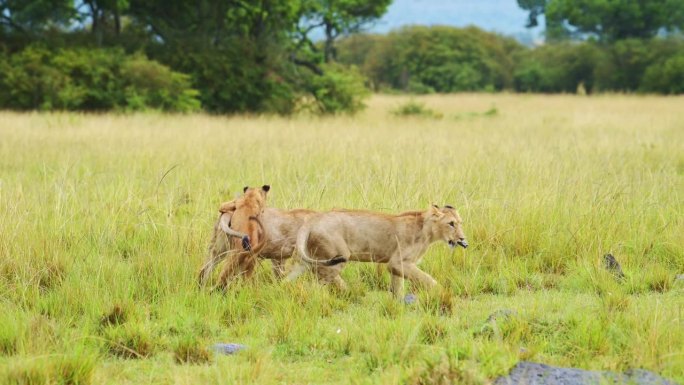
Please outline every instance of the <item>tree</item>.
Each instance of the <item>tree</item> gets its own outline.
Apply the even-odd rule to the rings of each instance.
[[[91,24],[91,31],[95,38],[98,45],[102,44],[103,35],[106,33],[107,28],[116,35],[120,35],[122,27],[121,20],[123,14],[129,7],[129,0],[83,0],[81,5],[78,8],[79,10],[84,8],[88,10],[79,12],[82,20],[90,20]]]
[[[684,2],[679,0],[517,0],[520,7],[530,12],[528,26],[537,26],[537,17],[545,13],[547,28],[547,36],[552,39],[556,39],[577,34],[595,36],[601,41],[611,42],[628,38],[650,38],[663,30],[667,31],[680,30],[684,27]]]
[[[519,6],[523,9],[529,12],[528,22],[525,27],[530,28],[538,26],[538,17],[544,14],[546,4],[548,0],[517,0]]]
[[[386,11],[392,0],[304,0],[302,17],[298,29],[300,38],[310,40],[308,33],[319,28],[323,29],[325,38],[323,56],[325,62],[328,63],[336,59],[335,41],[341,36],[359,32],[366,26],[382,16]]]
[[[6,31],[23,33],[36,32],[44,29],[50,26],[56,26],[68,24],[75,16],[75,11],[73,5],[73,1],[67,0],[0,0],[0,27]]]

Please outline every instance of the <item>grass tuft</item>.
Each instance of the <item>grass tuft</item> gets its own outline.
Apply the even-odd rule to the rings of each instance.
[[[175,344],[173,348],[174,358],[175,362],[179,364],[203,364],[211,362],[212,354],[202,343],[193,337],[187,336],[187,337],[179,339]]]
[[[6,382],[9,385],[89,385],[93,383],[93,378],[97,360],[95,356],[91,354],[81,352],[49,357],[45,357],[34,359],[21,359],[12,361],[5,372]]]
[[[123,324],[127,320],[128,316],[128,312],[124,308],[123,306],[117,304],[113,306],[111,310],[101,317],[100,322],[100,326],[104,327],[115,326]]]
[[[466,368],[465,364],[455,359],[443,355],[439,358],[426,360],[415,369],[405,382],[408,385],[447,385],[451,384],[474,385],[481,385],[488,382],[484,379],[479,377],[470,369]]]
[[[111,355],[128,359],[142,359],[147,358],[153,355],[157,347],[157,345],[151,333],[138,325],[124,324],[126,325],[107,329],[105,332],[105,337],[107,340],[107,350]]]

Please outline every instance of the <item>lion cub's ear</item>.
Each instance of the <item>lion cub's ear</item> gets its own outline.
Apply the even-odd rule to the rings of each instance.
[[[264,185],[263,184],[262,189],[264,192],[269,192],[270,190],[270,185]]]
[[[438,205],[431,205],[428,211],[430,215],[436,217],[440,217],[444,215],[441,211]]]
[[[245,186],[243,189],[243,193],[247,193],[246,192],[249,188],[249,186]]]
[[[236,202],[234,199],[233,201],[225,202],[220,205],[219,212],[223,213],[234,212],[236,209]]]

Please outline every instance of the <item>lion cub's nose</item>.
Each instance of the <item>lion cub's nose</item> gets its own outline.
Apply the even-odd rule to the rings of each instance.
[[[464,249],[468,247],[468,243],[465,238],[460,238],[457,244],[464,248]]]

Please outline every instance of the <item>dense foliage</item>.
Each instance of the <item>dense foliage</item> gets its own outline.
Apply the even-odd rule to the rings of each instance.
[[[0,106],[20,110],[32,109],[49,110],[53,109],[102,111],[107,110],[142,110],[150,108],[168,111],[179,111],[184,112],[197,110],[200,105],[197,96],[197,91],[191,88],[188,76],[172,71],[168,68],[141,55],[125,55],[121,49],[63,49],[52,51],[40,46],[29,46],[18,53],[0,61],[0,90]]]
[[[543,14],[546,22],[546,35],[550,40],[563,39],[575,36],[590,36],[602,41],[609,42],[633,38],[651,38],[660,33],[681,30],[684,26],[684,2],[677,0],[641,0],[619,1],[593,0],[517,0],[521,8],[529,11],[529,19],[528,26],[534,26],[538,24],[537,18]]]
[[[391,1],[270,0],[257,3],[241,0],[228,1],[214,0],[87,0],[80,2],[65,0],[0,0],[0,63],[12,70],[1,79],[0,108],[23,109],[66,109],[85,110],[149,108],[187,112],[198,107],[213,113],[260,112],[291,113],[311,99],[315,100],[316,111],[322,113],[353,112],[363,107],[364,92],[357,92],[364,83],[353,69],[328,64],[334,60],[334,46],[339,36],[355,32],[384,13]],[[310,36],[315,33],[325,35],[325,45],[316,44]]]
[[[436,27],[409,27],[384,35],[357,35],[340,41],[337,56],[342,63],[359,66],[375,89],[391,89],[419,93],[442,92],[511,90],[522,92],[574,92],[580,87],[589,92],[603,91],[673,93],[684,93],[684,41],[676,37],[648,39],[625,39],[610,44],[596,41],[564,41],[532,48],[523,46],[511,39],[473,28]]]
[[[269,113],[288,114],[303,110],[321,114],[353,113],[363,108],[368,89],[417,93],[478,91],[561,92],[590,91],[646,92],[671,94],[684,93],[684,44],[681,33],[684,22],[684,2],[677,0],[606,1],[602,0],[518,0],[519,6],[529,12],[529,26],[537,25],[540,17],[546,18],[546,44],[535,48],[522,46],[516,40],[470,27],[466,28],[410,26],[382,35],[358,34],[385,13],[392,0],[269,0],[256,3],[248,0],[82,0],[0,0],[0,109],[37,110],[129,111],[150,109],[182,112],[200,109],[212,113]]]

